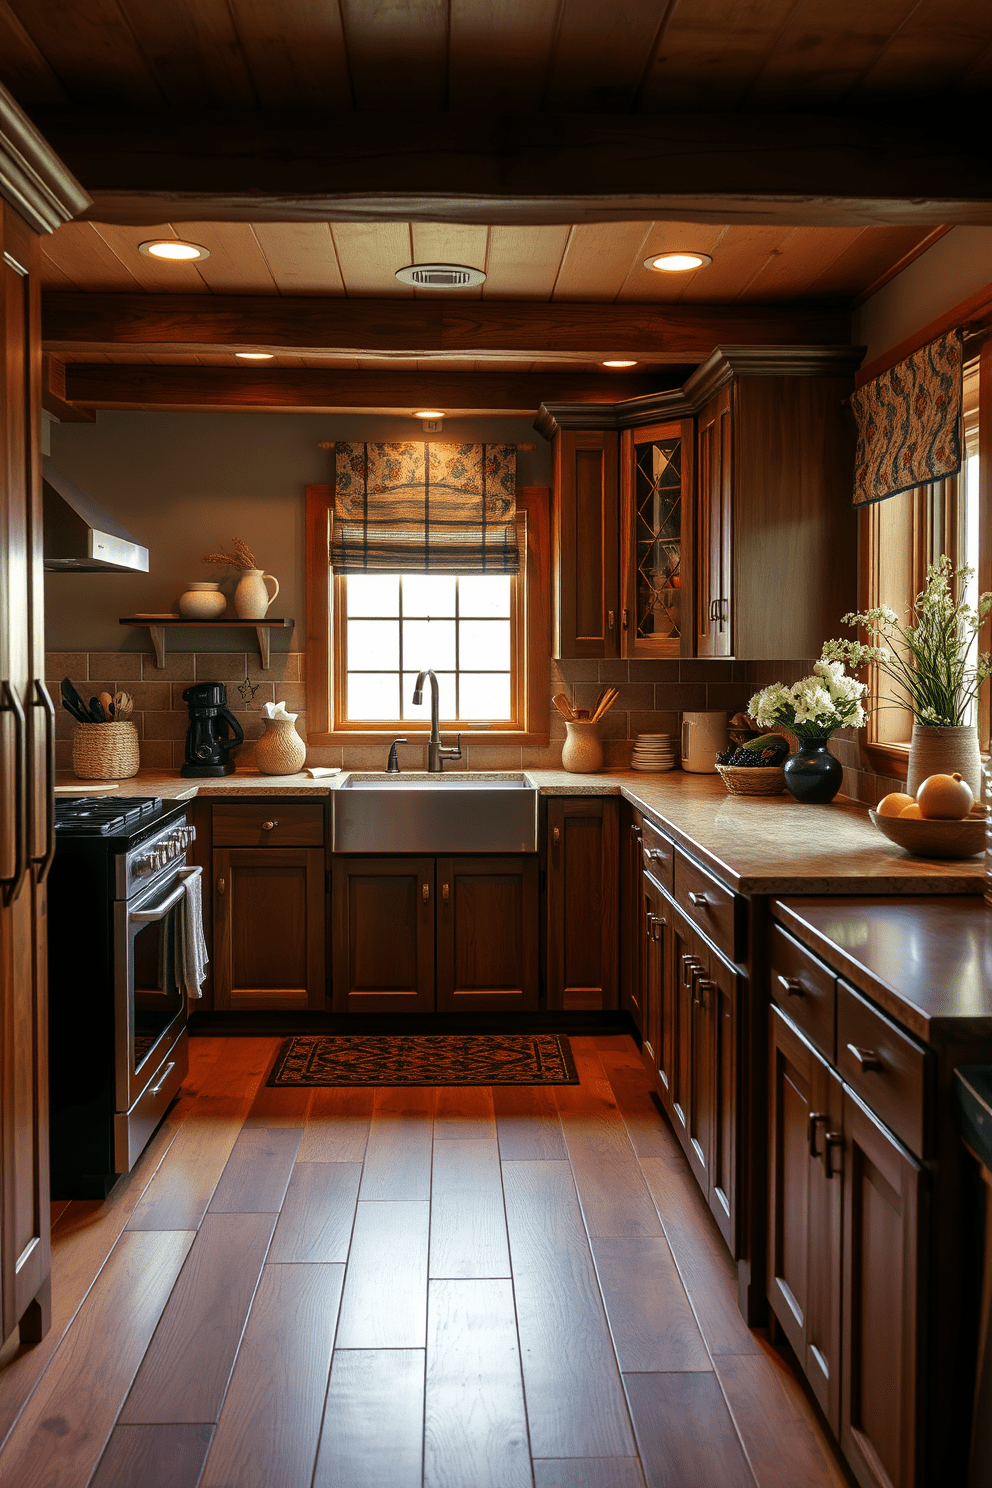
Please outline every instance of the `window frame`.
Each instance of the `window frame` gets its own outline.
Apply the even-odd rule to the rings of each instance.
[[[330,547],[334,492],[331,484],[306,486],[307,703],[308,743],[318,747],[348,744],[380,744],[403,733],[412,743],[428,737],[430,720],[402,720],[350,724],[343,721],[343,641],[341,624],[343,576],[330,573]],[[550,490],[546,487],[524,487],[517,490],[517,510],[526,514],[526,552],[513,629],[516,669],[514,706],[518,725],[510,728],[473,727],[472,723],[443,723],[446,732],[458,731],[480,744],[546,746],[550,738]]]
[[[949,549],[958,552],[963,473],[913,491],[911,570],[914,596],[924,587],[927,565]],[[966,363],[978,362],[979,556],[977,579],[980,593],[992,589],[992,327],[987,327],[966,341]],[[859,609],[865,610],[887,601],[881,576],[879,547],[880,503],[873,503],[859,512]],[[871,707],[861,745],[863,765],[879,774],[904,780],[908,773],[909,745],[877,739],[877,712]],[[979,742],[983,752],[988,748],[992,714],[989,682],[980,692],[978,718]],[[979,634],[979,651],[992,649],[992,618],[988,619]],[[879,678],[876,668],[869,668],[870,701],[877,697]]]

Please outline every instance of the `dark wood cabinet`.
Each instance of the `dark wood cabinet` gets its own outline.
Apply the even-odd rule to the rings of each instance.
[[[731,654],[731,599],[732,507],[731,502],[732,434],[730,388],[725,386],[703,406],[697,417],[696,570],[695,581],[695,633],[696,655],[721,658]]]
[[[923,1248],[923,1170],[851,1093],[845,1090],[843,1127],[842,1372],[841,1445],[863,1488],[914,1488],[920,1474],[920,1367],[922,1355],[920,1291],[925,1275]]]
[[[665,1006],[665,974],[669,948],[670,918],[668,903],[661,889],[649,874],[641,873],[640,919],[637,928],[640,932],[641,1004],[643,1011],[642,1036],[642,1056],[652,1076],[667,1088],[669,1081],[666,1059],[666,1034],[668,1023]]]
[[[337,857],[333,860],[332,885],[333,1003],[334,1012],[432,1012],[435,1004],[435,863],[433,858]]]
[[[323,848],[213,848],[213,992],[215,1009],[252,1010],[324,1009],[326,994],[325,943],[326,893]]]
[[[565,428],[555,438],[553,520],[554,568],[554,655],[559,658],[607,658],[619,655],[618,483],[616,431]]]
[[[620,441],[620,655],[631,658],[667,657],[692,654],[691,585],[685,578],[691,571],[691,511],[693,476],[694,429],[691,418],[624,429]]]
[[[407,858],[335,856],[332,872],[333,1001],[334,1012],[536,1011],[539,999],[539,869],[536,855],[510,855]]]
[[[837,1138],[842,1137],[844,1112],[842,1084],[832,1069],[799,1034],[777,1008],[771,1008],[769,1132],[770,1136],[768,1285],[770,1303],[834,1432],[840,1435],[841,1343],[841,1213],[843,1154]]]
[[[548,1008],[552,1010],[597,1010],[618,1007],[619,838],[619,800],[607,797],[549,797],[547,814]]]
[[[642,1032],[643,1022],[642,1007],[644,1000],[645,953],[642,941],[644,926],[644,902],[642,880],[642,828],[640,815],[622,807],[620,823],[620,936],[619,949],[620,1007],[630,1015],[638,1031]]]
[[[438,858],[436,865],[437,902],[436,1003],[437,1011],[537,1011],[539,992],[538,862],[535,856],[511,856]]]

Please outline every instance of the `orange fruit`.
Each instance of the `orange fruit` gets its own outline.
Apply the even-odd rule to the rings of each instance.
[[[925,819],[961,820],[968,815],[974,803],[974,795],[968,782],[958,773],[950,775],[937,773],[927,778],[918,789],[916,798],[922,815]]]
[[[875,808],[878,815],[885,816],[899,816],[904,808],[914,804],[914,797],[906,793],[895,792],[889,794],[882,799]]]

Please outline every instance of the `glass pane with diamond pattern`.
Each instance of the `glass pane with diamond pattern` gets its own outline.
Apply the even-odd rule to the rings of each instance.
[[[681,539],[682,507],[682,441],[679,435],[635,445],[635,581],[636,635],[638,639],[678,639],[681,631],[682,546]]]

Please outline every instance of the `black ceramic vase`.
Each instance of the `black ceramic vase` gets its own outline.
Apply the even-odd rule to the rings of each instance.
[[[831,802],[840,789],[843,778],[842,764],[827,749],[829,735],[818,739],[801,740],[798,751],[789,755],[784,763],[785,784],[796,800],[805,803],[821,804]]]

